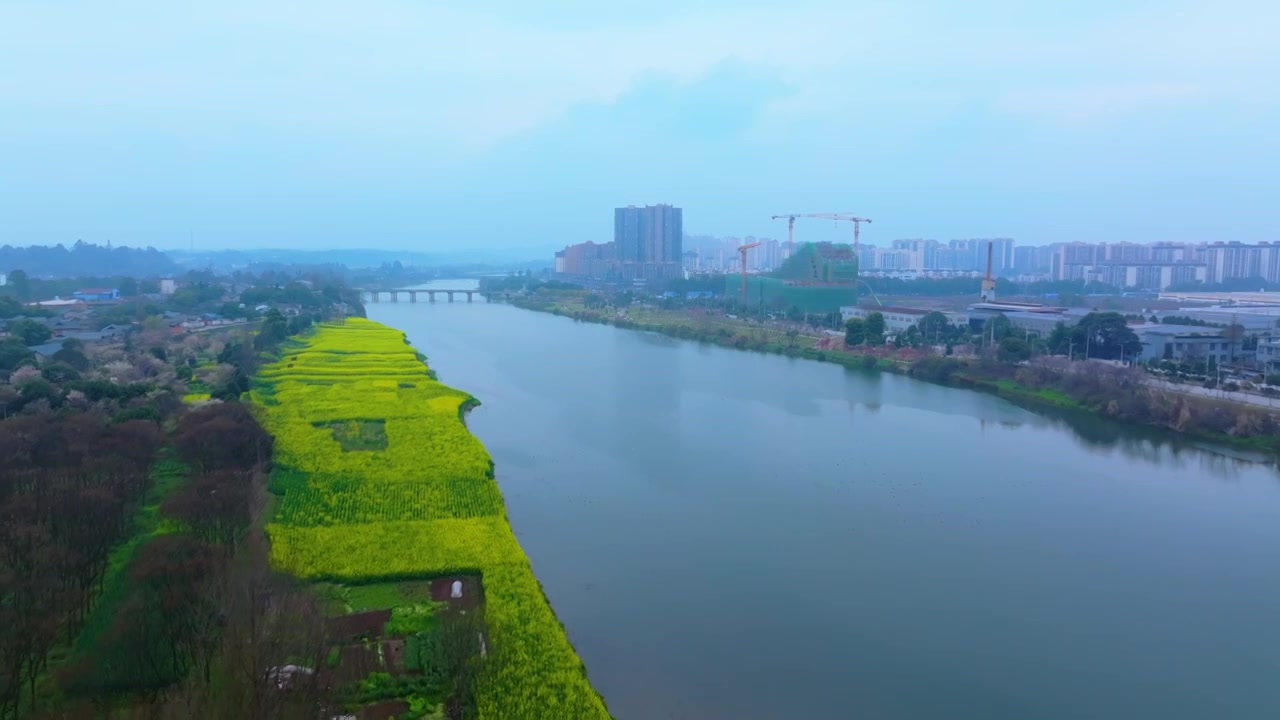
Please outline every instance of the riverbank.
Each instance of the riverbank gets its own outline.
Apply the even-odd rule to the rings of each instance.
[[[620,328],[654,332],[735,349],[774,354],[909,375],[929,382],[991,393],[1028,406],[1043,406],[1086,412],[1116,420],[1175,432],[1198,439],[1271,454],[1280,454],[1280,429],[1273,414],[1266,409],[1157,389],[1142,382],[1142,371],[1099,363],[1071,363],[1064,359],[1042,359],[1028,365],[1009,364],[972,358],[944,357],[913,349],[860,348],[858,353],[845,348],[840,338],[826,338],[753,323],[706,312],[703,308],[678,313],[653,309],[621,315],[603,310],[575,307],[569,303],[582,301],[578,295],[557,293],[549,297],[513,298],[511,303],[517,307]]]
[[[387,612],[390,619],[373,623],[381,660],[383,647],[421,650],[436,644],[439,624],[422,621],[439,610],[439,597],[414,588],[427,581],[453,577],[466,588],[478,577],[481,611],[472,613],[467,654],[458,665],[463,676],[448,687],[393,686],[381,700],[430,701],[470,697],[480,718],[608,718],[602,698],[594,691],[509,525],[489,455],[462,421],[475,398],[437,382],[400,330],[354,317],[341,324],[325,324],[258,374],[252,396],[275,439],[276,466],[270,488],[280,499],[266,527],[274,566],[320,586],[349,613]],[[344,668],[360,646],[348,645],[335,654],[335,666]],[[412,672],[411,656],[388,672]]]

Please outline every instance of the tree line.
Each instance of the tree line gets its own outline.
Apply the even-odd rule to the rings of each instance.
[[[16,338],[0,341],[0,498],[0,648],[0,720],[52,712],[85,717],[111,707],[144,704],[150,717],[277,717],[282,702],[267,674],[290,655],[306,654],[323,625],[320,610],[268,571],[258,535],[246,531],[254,524],[271,455],[271,440],[240,399],[262,355],[276,352],[293,335],[333,310],[322,287],[319,311],[288,317],[272,309],[257,327],[174,336],[157,315],[140,311],[121,341],[92,346],[70,339],[48,360],[40,360]],[[182,395],[207,389],[214,400],[192,407],[181,402]],[[264,592],[276,598],[272,610],[261,606]],[[314,716],[313,703],[296,716]],[[22,336],[29,326],[10,326]]]
[[[6,245],[0,247],[0,268],[21,269],[33,276],[62,277],[95,276],[105,273],[111,276],[139,277],[169,275],[179,270],[178,266],[164,253],[154,248],[111,247],[78,241],[70,247],[62,245],[17,247]]]

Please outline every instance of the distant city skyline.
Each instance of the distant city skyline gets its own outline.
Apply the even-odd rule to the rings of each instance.
[[[1262,241],[1279,239],[1272,198],[1280,182],[1280,47],[1272,36],[1280,6],[1259,0],[1085,2],[1063,7],[982,0],[951,6],[917,0],[875,5],[795,0],[785,10],[754,0],[705,2],[525,3],[501,0],[479,5],[316,1],[305,7],[235,0],[199,6],[71,1],[0,4],[0,244],[95,242],[182,249],[193,231],[199,248],[379,248],[433,252],[463,248],[547,248],[609,239],[608,209],[650,199],[684,207],[689,233],[786,238],[773,213],[852,212],[875,219],[863,239],[880,244],[913,237],[1014,237],[1022,246],[1067,241]],[[844,229],[813,223],[796,227],[806,240],[840,240]]]

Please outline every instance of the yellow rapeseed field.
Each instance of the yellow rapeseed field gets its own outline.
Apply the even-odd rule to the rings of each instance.
[[[490,639],[489,653],[477,690],[477,706],[483,718],[549,718],[581,720],[609,717],[602,700],[587,681],[582,665],[547,602],[509,525],[487,452],[463,424],[459,409],[472,398],[432,379],[400,331],[358,317],[341,324],[325,324],[259,373],[252,395],[266,425],[276,439],[273,491],[282,495],[273,521],[268,526],[274,564],[302,578],[355,584],[465,572],[482,574]],[[346,452],[334,436],[334,427],[363,423],[379,422],[387,440],[383,449]]]

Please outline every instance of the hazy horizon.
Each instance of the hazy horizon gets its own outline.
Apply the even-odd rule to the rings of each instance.
[[[786,237],[779,213],[852,211],[873,219],[863,241],[883,245],[897,238],[1013,237],[1017,243],[1280,240],[1269,213],[1280,175],[1279,51],[1269,33],[1280,21],[1280,9],[1267,2],[1091,2],[1053,9],[987,1],[946,8],[916,0],[880,7],[818,1],[673,3],[488,3],[483,10],[402,3],[255,3],[233,0],[190,8],[138,3],[10,3],[0,7],[0,245],[101,243],[180,250],[247,249],[379,249],[433,253],[501,248],[533,252],[589,240],[611,240],[613,207],[667,202],[682,207],[689,235]],[[848,240],[848,226],[813,220],[797,225],[797,240]]]

